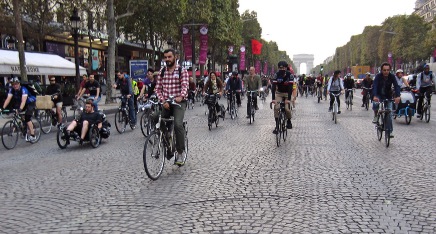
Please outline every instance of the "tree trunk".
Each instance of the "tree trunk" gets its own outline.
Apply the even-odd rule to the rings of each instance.
[[[108,31],[108,50],[107,73],[107,82],[106,99],[106,103],[113,103],[112,94],[112,86],[115,82],[115,58],[116,36],[116,22],[114,14],[114,0],[108,0],[107,3],[107,9],[108,27],[107,25]]]
[[[18,43],[19,60],[20,66],[20,71],[21,79],[24,83],[28,81],[27,74],[25,58],[24,47],[22,30],[21,11],[21,7],[20,0],[14,0],[13,2],[13,6],[14,16],[16,24],[16,36]]]

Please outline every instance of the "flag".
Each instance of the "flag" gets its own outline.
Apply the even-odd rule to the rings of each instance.
[[[208,37],[207,32],[208,34],[208,29],[207,25],[202,25],[200,28],[200,45],[199,60],[199,64],[203,65],[206,64],[207,55],[208,49]]]
[[[252,41],[252,54],[255,55],[260,55],[261,53],[262,45],[263,44],[258,41],[254,39],[250,40]]]

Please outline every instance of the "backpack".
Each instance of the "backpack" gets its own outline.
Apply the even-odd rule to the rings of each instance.
[[[433,73],[432,72],[428,75],[430,75],[430,79],[432,82],[433,77]],[[423,79],[423,72],[421,72],[421,82]]]
[[[165,67],[161,70],[161,74],[160,77],[163,78],[164,77],[164,73],[166,69],[166,67]],[[179,78],[181,78],[182,68],[183,67],[180,67],[178,68]]]
[[[33,83],[21,83],[21,86],[25,87],[29,92],[29,93],[31,96],[35,96],[35,97],[39,95],[40,95],[40,91],[39,93],[38,91],[34,85]]]

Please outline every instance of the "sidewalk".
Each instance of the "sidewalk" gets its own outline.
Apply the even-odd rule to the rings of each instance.
[[[98,104],[99,109],[104,111],[103,112],[106,114],[110,114],[115,113],[118,108],[119,104],[120,103],[116,103],[106,104],[106,95],[102,95],[101,98],[100,102]],[[71,110],[71,106],[67,106],[66,109],[67,110],[68,122],[71,122],[73,118],[73,110]],[[3,128],[4,125],[10,118],[3,116],[4,117],[0,117],[0,132],[2,127]]]

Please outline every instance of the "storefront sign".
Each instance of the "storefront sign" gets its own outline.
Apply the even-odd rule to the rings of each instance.
[[[28,66],[27,68],[26,66],[27,73],[39,73],[39,69],[38,67]],[[14,73],[19,72],[21,71],[20,66],[11,66],[11,71]]]

